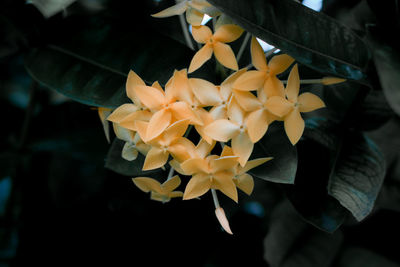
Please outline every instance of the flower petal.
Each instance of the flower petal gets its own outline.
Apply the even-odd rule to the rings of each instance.
[[[132,113],[124,118],[124,119],[120,121],[119,125],[125,128],[130,130],[137,131],[136,127],[135,122],[139,120],[142,121],[150,121],[153,115],[150,111],[146,110],[139,110],[133,113]]]
[[[183,136],[185,133],[187,129],[189,124],[189,120],[185,119],[184,120],[180,120],[173,123],[165,129],[164,134],[163,132],[163,137],[166,141],[167,144],[176,139]]]
[[[147,154],[144,163],[142,170],[150,170],[160,168],[160,167],[164,166],[168,159],[169,153],[167,152],[162,149],[153,146]]]
[[[177,99],[187,102],[189,104],[193,104],[194,100],[193,99],[193,94],[189,86],[187,74],[187,70],[185,69],[181,69],[183,70],[177,71],[175,69],[171,82],[171,86],[175,88],[174,90],[177,92]]]
[[[209,143],[203,139],[201,139],[195,148],[195,151],[198,157],[202,158],[206,158],[214,147],[216,143],[215,141]]]
[[[179,191],[174,191],[170,193],[167,195],[171,198],[181,197],[183,196],[183,192]]]
[[[230,69],[237,71],[238,69],[238,64],[234,53],[230,46],[221,42],[214,42],[213,46],[214,54],[217,60],[224,66]]]
[[[216,31],[213,36],[213,39],[218,42],[227,43],[232,42],[236,40],[240,37],[243,32],[243,29],[239,26],[232,24],[227,24],[220,26]]]
[[[177,120],[182,120],[186,119],[190,120],[191,125],[192,124],[199,125],[203,125],[202,119],[197,116],[197,115],[189,106],[186,102],[180,101],[179,102],[175,102],[169,106],[172,112],[173,117]]]
[[[250,92],[246,91],[234,90],[234,97],[236,98],[237,102],[244,111],[249,112],[253,111],[262,107],[262,105],[256,96],[254,95]]]
[[[195,78],[190,78],[189,81],[190,86],[194,94],[201,104],[207,106],[212,106],[216,105],[222,101],[218,88],[212,83],[203,79]]]
[[[237,123],[239,126],[243,124],[245,115],[245,112],[240,106],[235,98],[232,98],[229,104],[228,105],[228,115],[229,119]]]
[[[181,137],[176,140],[175,140],[173,144],[168,146],[168,150],[173,157],[179,162],[183,162],[191,158],[191,157],[194,153],[194,146],[192,142],[186,138],[182,137]]]
[[[144,142],[145,140],[148,126],[148,122],[142,121],[135,121],[135,126],[137,133]]]
[[[211,181],[207,174],[197,174],[192,177],[188,183],[185,189],[183,197],[183,200],[187,200],[195,198],[200,196],[204,194],[210,189],[211,185]]]
[[[199,68],[207,61],[211,58],[213,52],[213,48],[209,44],[205,44],[200,50],[198,50],[192,59],[190,64],[188,72],[191,73],[198,69]]]
[[[247,133],[245,132],[241,132],[241,133],[233,138],[232,139],[232,148],[236,156],[240,156],[238,160],[241,166],[244,166],[247,162],[253,150],[254,145],[251,141]]]
[[[234,179],[236,186],[248,195],[252,195],[251,194],[254,188],[254,181],[252,176],[246,173],[245,173]]]
[[[132,178],[133,183],[141,190],[145,192],[155,191],[156,192],[160,193],[162,192],[160,183],[156,180],[152,178],[146,177],[135,177],[137,178]]]
[[[233,180],[233,175],[231,172],[225,171],[220,171],[222,172],[215,173],[213,176],[214,178],[212,182],[212,186],[211,187],[219,190],[227,196],[236,202],[238,202],[238,196],[236,186]]]
[[[239,175],[243,174],[256,167],[274,158],[270,157],[265,157],[263,158],[259,158],[252,160],[248,161],[245,165],[244,167],[240,168],[237,174]]]
[[[165,193],[167,193],[171,192],[175,189],[181,184],[181,180],[179,176],[177,174],[170,179],[164,182],[161,186],[161,187]]]
[[[200,26],[203,19],[204,15],[203,13],[193,8],[189,7],[186,11],[186,18],[187,22],[193,26]]]
[[[138,85],[146,86],[145,82],[137,75],[134,71],[130,70],[128,76],[126,83],[126,91],[127,95],[132,101],[134,103],[137,105],[141,105],[141,103],[134,90],[134,87]]]
[[[292,68],[292,69],[289,75],[288,82],[286,88],[286,94],[288,99],[293,102],[297,102],[297,100],[299,92],[300,85],[300,81],[297,64]]]
[[[251,53],[252,63],[257,70],[267,70],[268,67],[267,66],[266,55],[265,57],[264,51],[259,43],[256,38],[256,37],[253,36],[251,42]]]
[[[141,139],[147,142],[155,138],[161,134],[170,124],[171,120],[171,111],[168,109],[166,109],[165,108],[158,111],[154,114],[150,120],[148,125],[145,139]]]
[[[304,130],[305,125],[304,121],[301,116],[299,110],[295,109],[289,113],[284,119],[284,125],[285,131],[291,143],[294,145],[298,142],[302,135]]]
[[[186,11],[187,7],[187,1],[183,1],[179,3],[161,11],[155,14],[150,15],[153,17],[162,18],[183,14]]]
[[[226,217],[224,210],[220,207],[217,207],[215,211],[216,216],[223,229],[228,233],[232,235],[233,234],[230,228],[229,223]]]
[[[180,166],[183,171],[189,175],[191,175],[197,173],[209,173],[209,167],[208,162],[206,159],[198,158],[193,158],[181,163],[181,165]]]
[[[152,200],[159,201],[163,203],[165,203],[169,202],[171,198],[167,195],[166,194],[162,194],[152,191],[151,194],[150,199]]]
[[[200,25],[202,26],[193,26],[192,29],[192,33],[193,37],[197,43],[201,43],[201,44],[205,43],[212,37],[212,33],[211,29],[207,26],[206,26]],[[191,72],[190,69],[189,72]]]
[[[207,135],[205,131],[205,127],[214,121],[211,114],[205,110],[203,109],[196,109],[196,114],[199,116],[203,123],[203,125],[195,125],[195,128],[197,132],[198,132],[202,139],[204,139],[207,143],[212,144],[213,141],[212,138]]]
[[[138,155],[138,151],[136,148],[135,144],[127,142],[126,142],[124,146],[123,147],[121,154],[122,158],[128,161],[132,161],[136,159]]]
[[[176,160],[174,159],[170,161],[169,162],[170,165],[173,169],[174,167],[174,170],[180,174],[184,175],[188,175],[188,174],[184,172],[184,170],[180,167],[180,163]]]
[[[268,112],[263,109],[259,109],[249,114],[246,121],[247,131],[250,138],[251,142],[255,143],[257,142],[264,136],[268,129]]]
[[[301,94],[298,99],[299,107],[299,111],[302,112],[310,112],[317,109],[325,107],[325,104],[318,96],[308,92]]]
[[[109,123],[107,120],[107,118],[111,113],[112,112],[111,109],[107,108],[98,107],[98,114],[101,122],[103,126],[103,128],[107,142],[110,143],[110,136]]]
[[[227,101],[231,95],[232,93],[233,87],[232,87],[234,83],[241,75],[247,71],[246,67],[241,69],[233,73],[224,80],[220,86],[220,93],[222,97],[223,100]]]
[[[237,135],[239,130],[239,126],[226,119],[220,119],[222,120],[217,120],[209,124],[205,129],[206,134],[216,141],[219,141],[226,142],[236,135]]]
[[[139,85],[134,87],[134,91],[137,96],[143,104],[144,105],[148,108],[154,110],[158,110],[162,108],[162,107],[165,103],[165,98],[164,94],[154,87],[146,86]]]
[[[284,98],[277,96],[273,96],[266,101],[265,106],[271,113],[279,117],[282,117],[289,113],[293,108],[293,103],[290,102]]]
[[[269,60],[268,66],[270,70],[270,73],[274,75],[277,75],[285,71],[294,61],[294,59],[288,55],[286,54],[282,54],[274,56],[270,61]]]
[[[238,156],[232,155],[231,156],[227,156],[221,157],[214,159],[210,160],[210,163],[211,171],[215,173],[221,171],[223,171],[228,170],[233,171],[233,168],[237,166],[238,162]]]
[[[263,87],[264,84],[267,77],[265,72],[254,70],[245,73],[240,76],[233,84],[233,88],[238,90],[247,91],[251,91],[256,90]]]
[[[232,148],[227,145],[224,145],[224,146],[221,153],[221,157],[231,156],[235,156],[234,155]]]
[[[275,76],[271,76],[265,81],[264,86],[264,91],[267,97],[278,96],[285,98],[285,92],[283,83]]]
[[[123,120],[129,115],[135,112],[139,109],[136,105],[132,104],[123,104],[113,111],[107,118],[108,121],[119,123]]]
[[[123,127],[122,127],[114,122],[113,125],[114,132],[117,138],[126,142],[133,142],[135,135],[135,133],[134,132]]]

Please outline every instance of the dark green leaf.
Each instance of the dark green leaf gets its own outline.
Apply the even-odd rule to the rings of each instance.
[[[382,154],[372,140],[359,133],[349,133],[345,138],[343,142],[342,147],[335,166],[329,181],[328,190],[329,194],[334,197],[346,208],[353,214],[356,219],[360,221],[366,217],[371,211],[380,190],[385,174],[385,161]]]
[[[337,128],[338,124],[332,121],[325,117],[312,117],[305,120],[305,128],[304,132],[303,137],[310,139],[324,146],[332,151],[336,149],[340,141],[340,136]]]
[[[265,252],[265,260],[273,267],[311,267],[330,266],[335,258],[342,243],[343,239],[343,234],[339,231],[333,234],[325,233],[309,226],[299,217],[288,203],[284,203],[276,208],[272,216],[270,230],[264,242]]]
[[[327,188],[328,183],[331,158],[333,153],[326,147],[310,140],[303,140],[297,144],[299,156],[299,160],[295,183],[294,185],[285,185],[284,189],[288,198],[299,213],[304,219],[318,228],[329,233],[333,233],[344,221],[348,213],[340,204],[337,200],[328,195]]]
[[[361,38],[349,29],[331,18],[321,13],[316,12],[292,0],[271,0],[267,1],[261,0],[248,1],[242,0],[211,0],[209,1],[224,13],[231,17],[234,22],[241,26],[247,31],[282,50],[295,58],[299,62],[319,71],[324,73],[355,80],[361,80],[365,78],[365,71],[367,67],[370,55],[367,47]]]
[[[64,36],[52,44],[45,47],[32,50],[26,60],[26,67],[31,75],[41,83],[60,92],[77,101],[90,105],[98,106],[115,107],[130,101],[125,95],[125,82],[127,73],[132,69],[149,84],[157,80],[164,85],[175,69],[187,67],[193,54],[188,48],[173,40],[156,34],[145,27],[126,25],[97,16],[89,19],[73,17],[66,19],[60,26],[61,33],[65,29]]]
[[[252,158],[267,157],[273,157],[272,160],[260,166],[249,171],[250,174],[262,179],[273,182],[290,184],[294,183],[297,166],[297,152],[295,147],[289,141],[283,128],[283,124],[275,121],[269,128],[266,135],[257,143],[255,144],[252,156]]]
[[[113,142],[108,152],[105,167],[113,171],[122,175],[135,177],[136,176],[148,176],[157,178],[162,176],[166,177],[166,173],[160,169],[158,169],[147,171],[142,171],[142,169],[145,157],[139,153],[138,158],[133,161],[128,161],[122,158],[121,153],[125,142],[120,140],[116,138]]]

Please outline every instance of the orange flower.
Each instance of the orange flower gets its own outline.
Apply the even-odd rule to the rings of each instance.
[[[190,119],[192,123],[203,124],[196,116],[186,102],[182,101],[176,101],[178,93],[177,92],[177,87],[173,86],[170,81],[166,86],[164,92],[161,87],[138,85],[133,88],[135,95],[139,98],[143,105],[149,109],[154,113],[149,121],[146,136],[140,136],[146,142],[151,140],[159,136],[174,120]],[[172,80],[177,73],[176,71],[171,79]]]
[[[251,51],[252,63],[257,70],[248,71],[239,77],[234,84],[233,88],[244,91],[251,91],[263,88],[267,97],[276,96],[284,96],[284,91],[282,82],[275,76],[283,72],[293,63],[294,59],[286,54],[277,55],[272,58],[268,64],[267,63],[264,52],[261,46],[258,42],[254,36],[251,42]]]
[[[106,137],[106,141],[107,139],[108,143],[110,143],[110,139],[109,122],[108,123],[107,118],[111,113],[111,109],[109,108],[98,107],[98,114],[100,119],[103,126],[103,129]]]
[[[145,144],[152,145],[146,156],[143,168],[143,170],[150,170],[158,168],[163,166],[167,161],[170,154],[172,154],[175,158],[180,159],[188,158],[187,154],[188,152],[181,148],[185,147],[185,143],[190,141],[183,137],[184,134],[188,126],[189,120],[181,120],[174,123],[167,127],[163,133]],[[136,124],[140,137],[146,136],[150,123],[142,121],[137,121]]]
[[[284,118],[284,123],[285,131],[291,143],[295,145],[301,137],[303,133],[305,124],[299,112],[308,112],[325,107],[324,102],[317,96],[308,92],[304,93],[299,96],[300,82],[297,63],[292,69],[289,75],[288,82],[286,88],[286,95],[287,99],[279,96],[274,96],[267,100],[267,105],[270,111],[276,115]]]
[[[274,158],[270,157],[266,157],[264,158],[260,158],[248,161],[245,165],[244,167],[243,167],[238,164],[234,167],[234,176],[233,180],[237,187],[247,194],[249,195],[252,193],[254,186],[254,182],[253,177],[249,174],[247,174],[248,171]],[[233,149],[228,146],[224,146],[223,150],[221,154],[221,157],[226,156],[234,156]]]
[[[230,103],[228,109],[228,119],[222,119],[216,120],[210,124],[205,128],[206,133],[212,138],[217,141],[226,142],[232,139],[232,148],[235,155],[239,157],[238,162],[243,166],[245,165],[253,150],[254,144],[255,143],[251,140],[255,140],[257,134],[258,128],[257,122],[252,122],[250,119],[238,104],[235,98],[233,98]]]
[[[181,181],[179,176],[175,176],[161,184],[156,180],[152,178],[146,177],[142,177],[132,178],[132,180],[136,186],[140,189],[145,192],[151,192],[151,199],[165,203],[170,201],[171,198],[182,197],[183,193],[180,191],[172,191],[180,185]]]
[[[217,60],[224,66],[230,69],[238,70],[238,65],[234,53],[229,45],[225,44],[234,41],[240,37],[243,31],[239,26],[231,24],[227,24],[219,27],[213,35],[210,28],[206,26],[193,26],[192,30],[192,34],[197,43],[205,44],[194,56],[190,64],[189,69],[189,74],[201,67],[204,63],[210,59],[213,53],[214,53]]]
[[[189,175],[193,175],[186,187],[183,198],[184,200],[191,199],[201,196],[211,189],[217,189],[232,199],[236,202],[238,201],[237,191],[236,186],[233,180],[234,174],[233,169],[237,164],[237,156],[228,156],[220,157],[215,155],[211,155],[205,158],[194,158],[184,161],[181,165],[182,170]]]

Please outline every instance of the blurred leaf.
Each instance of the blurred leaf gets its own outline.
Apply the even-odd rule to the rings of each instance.
[[[380,41],[381,37],[374,34],[370,32],[368,40],[373,49],[373,58],[383,91],[389,104],[394,111],[400,116],[400,55],[399,51],[392,46]]]
[[[386,162],[386,175],[382,189],[377,200],[376,205],[381,208],[394,210],[396,211],[400,211],[400,138],[399,134],[400,130],[400,121],[398,117],[395,117],[382,127],[372,132],[368,133],[368,136],[374,140],[384,155]]]
[[[366,97],[360,107],[356,110],[356,114],[354,116],[354,127],[360,130],[365,131],[370,131],[376,129],[380,127],[384,124],[394,115],[393,111],[390,107],[382,91],[378,91],[372,90]]]
[[[339,231],[334,234],[325,233],[310,227],[303,221],[286,202],[276,208],[272,216],[270,230],[265,239],[264,243],[265,253],[264,253],[266,261],[273,267],[311,267],[330,266],[333,262],[343,240],[343,235]]]
[[[362,39],[349,29],[324,14],[316,12],[292,0],[269,1],[257,0],[252,1],[224,0],[211,0],[209,1],[224,13],[232,18],[232,20],[254,35],[275,46],[292,56],[299,62],[323,73],[329,74],[354,80],[361,80],[365,79],[365,71],[368,64],[370,55],[367,47]]]
[[[303,137],[310,139],[320,144],[333,151],[337,148],[337,146],[340,141],[340,137],[339,132],[337,126],[339,125],[325,117],[312,117],[305,120],[305,128],[304,132]]]
[[[140,25],[132,26],[105,19],[100,16],[94,16],[90,18],[71,17],[64,20],[59,29],[63,36],[52,44],[42,48],[33,49],[26,60],[26,67],[29,73],[39,82],[62,93],[71,98],[82,103],[95,106],[116,107],[129,101],[125,94],[125,83],[127,74],[131,68],[148,83],[158,80],[164,85],[175,69],[187,67],[193,54],[189,49],[173,40],[155,34]]]
[[[147,171],[142,171],[142,169],[145,158],[141,153],[139,153],[137,159],[133,161],[128,161],[122,158],[121,154],[123,146],[124,146],[125,142],[116,138],[115,139],[111,146],[107,155],[105,167],[113,171],[122,175],[136,177],[136,176],[155,177],[155,178],[167,176],[166,172],[158,169]]]
[[[385,174],[385,161],[383,156],[373,141],[360,133],[348,133],[344,140],[332,173],[329,180],[328,191],[330,195],[334,197],[346,208],[351,212],[358,221],[362,220],[371,212],[381,187]]]
[[[275,122],[270,125],[266,135],[257,143],[256,143],[252,154],[252,158],[267,157],[272,157],[274,158],[270,161],[249,171],[250,174],[262,179],[273,182],[290,184],[294,183],[297,167],[297,153],[296,148],[290,142],[287,137],[283,127],[283,124],[279,122]]]
[[[295,183],[294,185],[285,185],[284,189],[288,198],[299,213],[304,219],[316,227],[324,231],[331,233],[337,230],[344,221],[348,213],[340,204],[337,200],[328,195],[327,188],[331,160],[333,152],[326,147],[310,140],[304,140],[297,144],[299,156],[299,160]]]
[[[397,267],[398,263],[391,261],[383,256],[376,253],[360,247],[347,246],[341,253],[337,262],[333,267],[374,267],[378,266],[385,267]]]
[[[42,13],[44,17],[48,18],[56,14],[61,11],[62,11],[67,7],[76,1],[77,0],[30,0],[27,2],[32,4]]]

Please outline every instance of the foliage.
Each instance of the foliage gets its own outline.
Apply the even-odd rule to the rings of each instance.
[[[0,190],[8,190],[5,203],[0,203],[0,261],[10,262],[13,257],[22,265],[22,256],[33,255],[39,250],[26,251],[41,236],[33,235],[35,227],[46,233],[46,241],[60,243],[51,234],[49,223],[40,226],[33,211],[39,207],[43,218],[65,228],[74,225],[66,234],[50,227],[73,248],[72,239],[98,240],[87,243],[97,250],[105,243],[93,237],[111,225],[120,236],[126,231],[143,246],[138,252],[149,258],[157,240],[173,240],[174,236],[187,240],[186,234],[190,233],[190,240],[174,247],[185,252],[185,262],[201,256],[200,264],[223,266],[229,264],[283,266],[395,266],[400,260],[397,253],[385,239],[399,237],[399,169],[400,61],[398,40],[394,37],[400,28],[398,0],[380,6],[374,1],[325,1],[321,12],[314,11],[294,0],[241,0],[143,1],[141,6],[133,1],[35,1],[31,4],[8,0],[0,4],[0,31],[5,38],[0,42],[1,102],[7,111],[1,136]],[[205,201],[185,201],[199,198],[215,202],[218,219],[223,229],[234,236],[222,235],[217,231]],[[90,232],[88,238],[72,234],[79,225],[67,216],[80,216],[88,221],[79,233]],[[198,255],[201,242],[207,242],[214,254]],[[280,50],[262,51],[260,39]],[[121,241],[109,231],[104,239],[112,244]],[[214,18],[204,26],[198,25],[205,13]],[[151,194],[151,199],[169,203],[160,207],[139,190]],[[123,247],[118,244],[112,254],[122,256]],[[101,125],[113,142],[107,146]],[[58,258],[66,255],[46,245]],[[165,256],[174,252],[172,246],[165,248]],[[21,244],[15,244],[17,232],[21,237]],[[57,210],[55,219],[50,215],[53,208]],[[218,200],[217,193],[229,197]],[[137,243],[125,249],[133,251]]]

